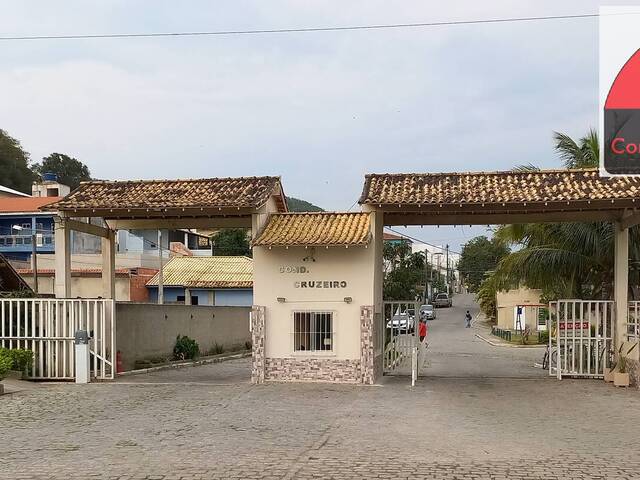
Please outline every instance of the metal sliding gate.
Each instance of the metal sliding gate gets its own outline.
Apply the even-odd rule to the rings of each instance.
[[[385,374],[406,375],[411,375],[413,384],[419,375],[419,369],[423,354],[418,334],[419,312],[419,303],[412,301],[385,301],[383,314],[384,346],[383,366]]]
[[[596,301],[572,299],[550,302],[549,307],[550,314],[548,322],[549,340],[549,374],[558,378],[567,377],[576,377],[599,378],[603,377],[605,367],[610,367],[612,359],[615,318],[615,309],[613,301]]]
[[[74,336],[77,330],[89,331],[90,365],[92,377],[99,379],[113,379],[115,374],[115,304],[114,300],[94,299],[0,299],[0,347],[11,349],[29,349],[35,354],[29,373],[29,378],[47,380],[70,380],[75,378],[75,359]]]

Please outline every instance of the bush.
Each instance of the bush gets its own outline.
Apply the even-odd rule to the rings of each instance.
[[[3,362],[10,364],[9,370],[19,371],[27,374],[31,373],[33,358],[33,352],[25,349],[12,349],[0,348],[0,359],[4,359]]]
[[[221,354],[225,352],[225,350],[224,346],[217,343],[215,343],[213,347],[212,347],[210,351],[210,355],[216,355]]]
[[[246,341],[245,344],[245,349],[248,350],[252,350],[252,342],[250,341]]]
[[[200,352],[199,347],[196,341],[192,339],[187,336],[178,335],[177,337],[175,346],[173,351],[173,355],[175,360],[182,360],[193,359],[198,357]]]
[[[0,380],[2,380],[6,375],[9,370],[11,370],[12,362],[11,358],[5,355],[0,354]]]

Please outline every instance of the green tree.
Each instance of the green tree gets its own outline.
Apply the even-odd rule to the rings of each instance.
[[[386,242],[383,248],[383,256],[385,268],[385,274],[383,284],[383,299],[393,301],[414,300],[422,297],[424,290],[424,286],[426,274],[425,255],[421,252],[411,253],[411,245],[407,242],[396,243]]]
[[[77,159],[61,153],[52,153],[42,159],[41,163],[35,163],[32,167],[33,172],[40,177],[45,173],[52,173],[56,174],[60,183],[67,185],[73,190],[79,186],[82,181],[91,180],[91,174],[88,167]]]
[[[35,177],[29,167],[29,154],[22,147],[19,141],[12,137],[5,131],[0,128],[0,185],[26,193],[31,195],[31,185]]]
[[[499,242],[494,239],[489,240],[486,236],[479,236],[472,239],[463,246],[460,258],[458,265],[458,269],[464,281],[471,292],[477,292],[486,275],[490,272],[495,269],[501,259],[509,253],[509,249],[504,242]]]
[[[242,255],[251,257],[252,253],[249,239],[248,230],[240,228],[234,228],[232,229],[222,229],[212,236],[213,250],[213,254],[217,256],[231,256]]]
[[[289,211],[294,212],[315,212],[324,211],[323,209],[311,203],[304,200],[299,199],[292,197],[286,197]]]
[[[498,228],[494,237],[503,244],[517,247],[514,251],[502,259],[492,275],[492,285],[501,290],[520,285],[542,289],[544,297],[551,299],[563,297],[590,298],[610,298],[612,294],[613,278],[614,228],[610,222],[593,222],[589,223],[560,223],[505,225]],[[593,168],[599,164],[599,141],[595,131],[591,130],[576,142],[565,134],[554,132],[555,148],[566,168]],[[630,285],[638,284],[640,275],[637,267],[640,263],[640,231],[637,226],[629,229]]]

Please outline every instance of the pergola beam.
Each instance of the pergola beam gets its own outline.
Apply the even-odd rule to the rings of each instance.
[[[581,222],[604,221],[615,221],[620,219],[621,212],[614,210],[601,211],[592,210],[586,211],[544,212],[512,212],[464,214],[441,213],[432,211],[399,213],[385,211],[384,218],[384,225],[389,226],[420,225],[482,225],[503,224],[536,223]]]
[[[62,220],[66,227],[72,230],[108,239],[111,233],[112,233],[110,229],[96,225],[66,218]]]
[[[251,228],[252,217],[250,216],[228,216],[206,217],[157,218],[121,219],[106,218],[106,221],[110,228],[117,230],[128,230],[135,229],[144,230],[167,229],[206,228]]]

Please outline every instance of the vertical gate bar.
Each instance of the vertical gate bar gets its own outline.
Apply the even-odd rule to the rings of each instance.
[[[96,376],[98,375],[97,354],[96,342],[97,328],[97,321],[99,309],[98,300],[95,300],[94,305],[94,312],[92,325],[93,327],[92,331],[93,331],[92,339],[89,341],[93,343],[93,375]],[[90,352],[91,354],[91,347]]]
[[[592,334],[591,323],[591,319],[590,319],[588,335],[587,352],[587,373],[590,375],[595,372],[592,372],[592,364],[591,360],[592,354],[592,343],[595,337],[595,333],[597,330],[597,326],[599,315],[599,306],[596,301],[595,312],[595,316],[594,320],[595,322],[595,327],[594,334]]]
[[[580,375],[584,375],[583,362],[583,349],[584,345],[583,340],[584,334],[583,330],[583,326],[585,314],[585,304],[581,302],[580,317],[580,324],[579,353],[579,371]],[[591,302],[586,303],[586,307],[590,310],[587,311],[590,312]]]
[[[35,335],[36,329],[36,301],[33,299],[31,303],[32,307],[31,330],[31,336],[32,340],[31,345],[31,349],[33,353],[31,375],[35,375],[36,363],[36,356],[37,356]]]
[[[101,359],[100,363],[101,367],[101,378],[104,379],[106,378],[106,360],[105,335],[106,331],[105,330],[106,312],[107,300],[102,301],[103,304],[101,320],[101,328],[100,343]],[[324,340],[326,332],[326,325],[323,325],[323,330],[324,330],[321,334],[321,340],[324,344]],[[323,322],[326,320],[326,314],[322,314]],[[320,349],[324,349],[324,345],[320,345]]]
[[[0,333],[2,338],[1,340],[0,347],[5,348],[5,339],[4,337],[6,336],[5,327],[6,318],[5,315],[5,300],[0,299],[1,313],[2,323],[1,321],[0,328]]]
[[[9,300],[9,337],[12,337],[13,337],[13,332],[14,328],[13,321],[13,300]],[[10,338],[9,341],[9,349],[13,349],[13,342],[12,338]]]
[[[39,299],[38,337],[38,348],[39,352],[38,359],[38,376],[41,377],[43,376],[43,343],[42,339],[43,333],[44,308],[44,301]]]
[[[116,349],[116,305],[116,300],[114,299],[110,301],[112,306],[111,317],[111,353],[110,357],[111,361],[111,378],[115,380],[116,372],[116,366],[117,368],[116,359],[117,352]],[[335,331],[335,320],[332,316],[332,330]],[[374,322],[375,320],[375,314],[374,316]],[[332,338],[332,342],[334,341]],[[333,349],[333,343],[332,346]]]

